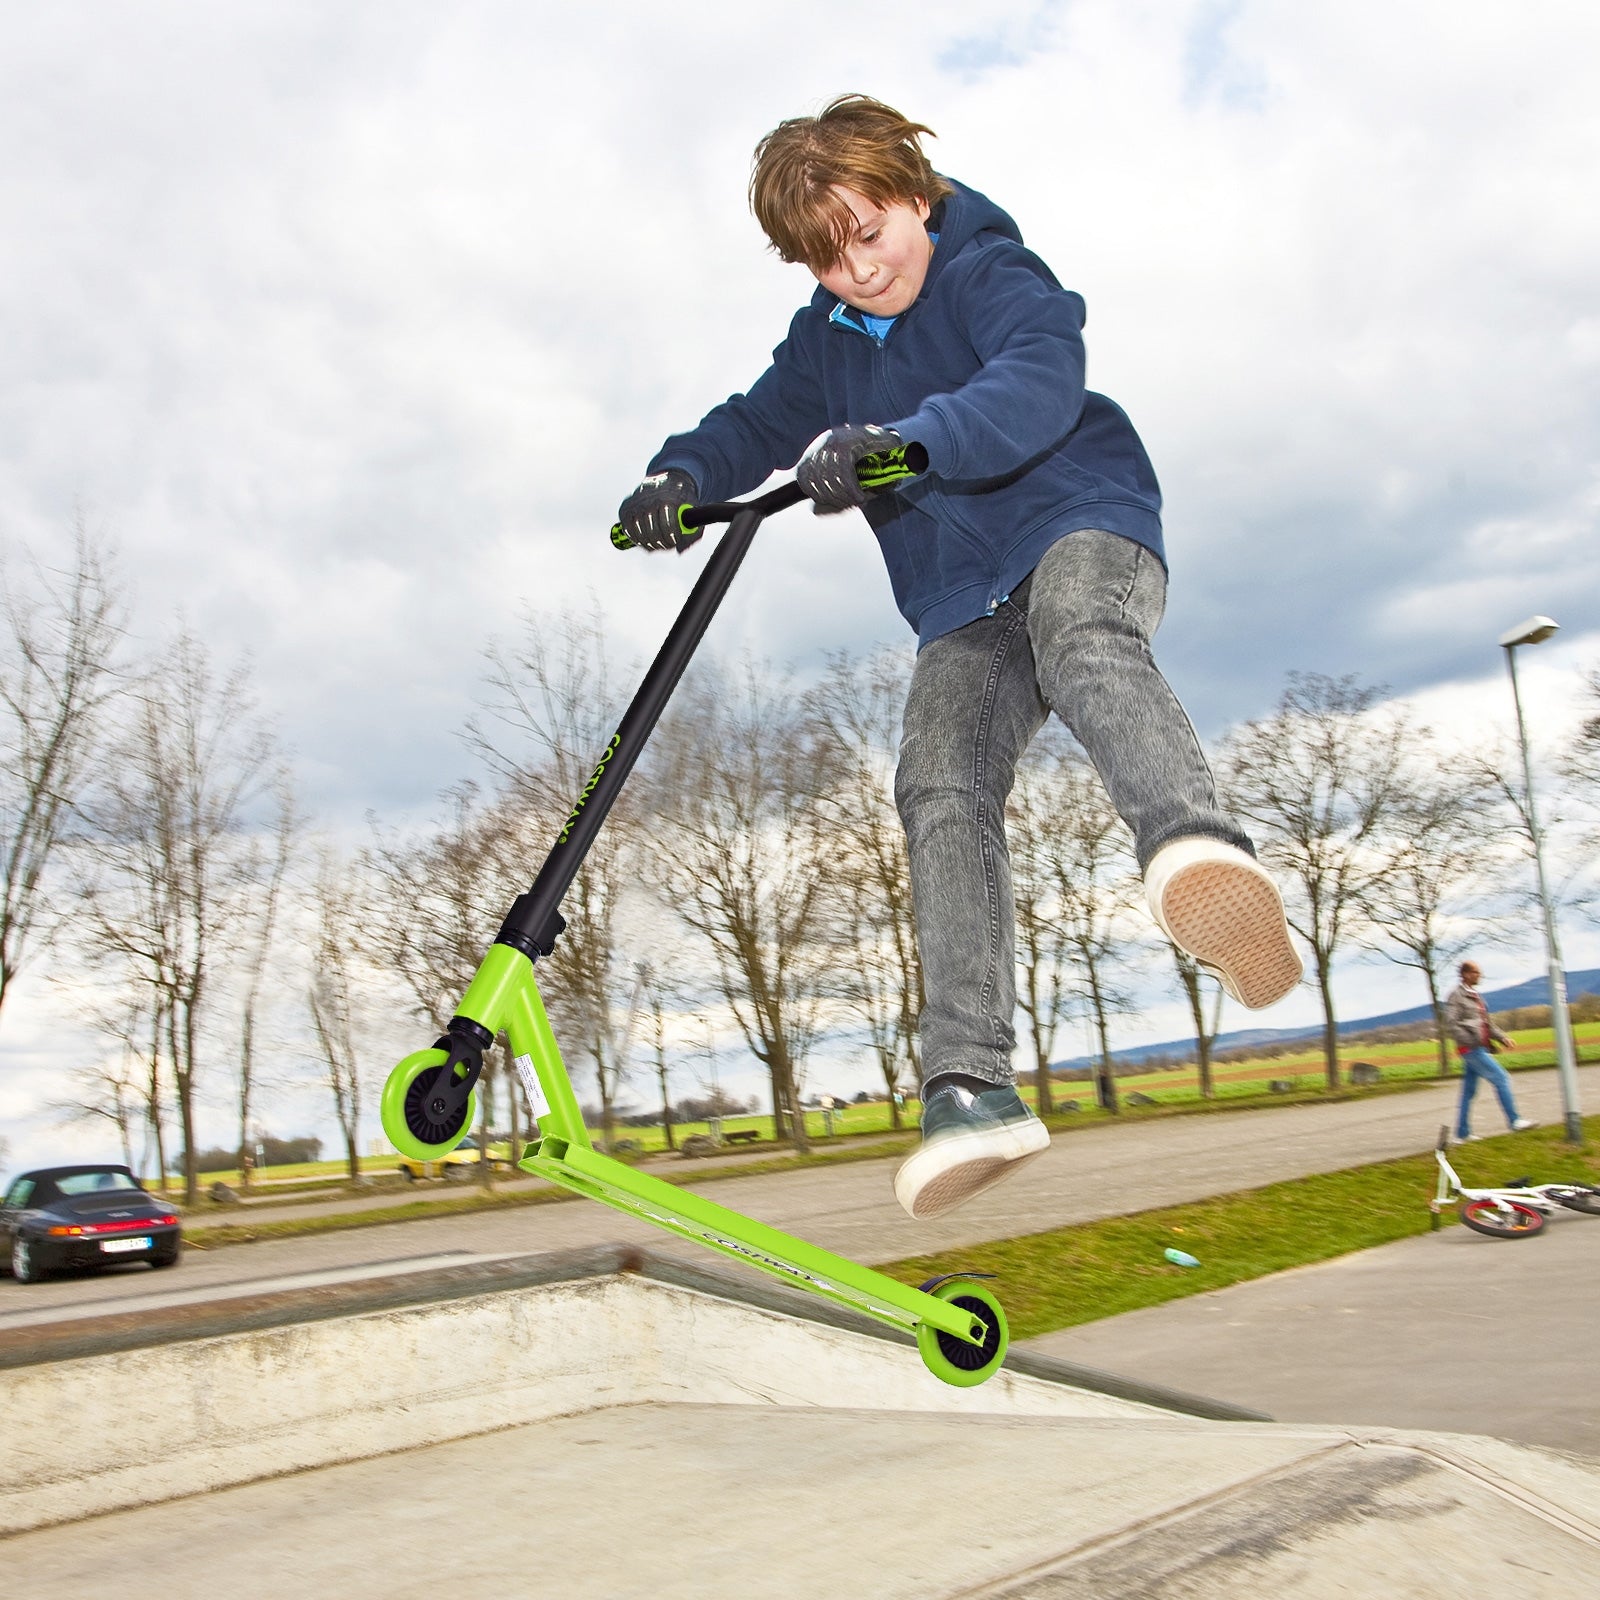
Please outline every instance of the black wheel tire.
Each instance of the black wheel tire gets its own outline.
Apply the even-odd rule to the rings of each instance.
[[[398,1170],[408,1183],[415,1183],[417,1179],[417,1174],[410,1166],[403,1166]]]
[[[927,1369],[941,1381],[959,1387],[972,1387],[985,1381],[1003,1365],[1009,1342],[1009,1328],[1000,1302],[984,1287],[956,1275],[926,1286],[924,1291],[966,1311],[984,1323],[985,1335],[982,1346],[974,1346],[920,1322],[916,1330],[917,1347]]]
[[[151,1255],[149,1259],[151,1267],[155,1269],[162,1269],[169,1268],[177,1264],[181,1258],[181,1243],[175,1243],[170,1249],[159,1251]]]
[[[1469,1228],[1487,1237],[1499,1239],[1530,1237],[1542,1231],[1545,1224],[1545,1215],[1535,1207],[1515,1201],[1494,1202],[1488,1199],[1479,1199],[1467,1203],[1462,1210],[1462,1221]]]
[[[944,1333],[935,1333],[941,1352],[950,1363],[959,1369],[973,1371],[992,1366],[1003,1347],[1004,1332],[992,1316],[986,1301],[971,1295],[952,1297],[950,1303],[983,1319],[987,1325],[984,1345],[975,1347]]]
[[[414,1064],[400,1102],[404,1127],[415,1145],[397,1144],[397,1148],[414,1159],[439,1159],[458,1145],[471,1127],[476,1114],[477,1098],[474,1090],[452,1114],[441,1117],[434,1104],[433,1088],[442,1062],[431,1062],[426,1058],[443,1054],[436,1050],[407,1059]],[[454,1068],[456,1080],[465,1078],[470,1070],[463,1062]],[[403,1062],[394,1071],[399,1074],[407,1064]]]
[[[1600,1189],[1584,1188],[1575,1188],[1565,1193],[1558,1193],[1555,1197],[1564,1208],[1590,1215],[1600,1215]]]
[[[11,1271],[15,1281],[22,1284],[39,1282],[45,1275],[44,1269],[39,1265],[36,1253],[31,1242],[19,1233],[13,1238],[11,1254]]]

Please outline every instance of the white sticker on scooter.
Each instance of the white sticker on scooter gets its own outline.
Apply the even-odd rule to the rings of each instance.
[[[536,1120],[542,1119],[549,1114],[550,1108],[535,1070],[531,1055],[520,1055],[514,1058],[514,1063],[526,1092],[530,1107]]]

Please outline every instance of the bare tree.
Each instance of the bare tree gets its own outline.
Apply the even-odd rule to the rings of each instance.
[[[253,847],[253,807],[279,767],[274,741],[253,710],[241,671],[219,680],[199,642],[185,632],[176,638],[147,677],[113,746],[91,803],[79,887],[81,914],[74,922],[90,960],[118,967],[149,993],[149,1011],[162,1030],[160,1045],[172,1072],[183,1139],[185,1196],[191,1204],[198,1193],[194,1117],[203,1017],[216,967],[236,952],[241,914],[255,890],[260,857]],[[152,1083],[160,1076],[153,1059]]]
[[[1363,902],[1384,866],[1379,833],[1405,794],[1406,748],[1418,736],[1403,711],[1381,707],[1382,688],[1361,685],[1355,678],[1293,672],[1274,714],[1232,730],[1223,742],[1218,763],[1220,785],[1236,813],[1251,825],[1260,854],[1286,887],[1289,922],[1311,948],[1324,1015],[1323,1044],[1327,1086],[1339,1085],[1338,1033],[1333,991],[1333,962],[1360,918]]]
[[[0,925],[0,1008],[27,957],[29,944],[49,937],[53,926],[46,895],[46,871],[73,822],[92,768],[107,705],[122,687],[122,602],[109,551],[79,523],[75,531],[73,568],[64,573],[35,570],[37,593],[30,597],[9,573],[3,612],[7,633],[0,647]]]
[[[1582,718],[1562,759],[1562,773],[1578,808],[1589,820],[1581,839],[1582,856],[1590,873],[1591,892],[1586,898],[1586,909],[1593,920],[1600,905],[1600,895],[1593,892],[1593,864],[1600,855],[1600,668],[1592,668],[1584,674],[1586,692]]]
[[[1596,801],[1585,780],[1581,742],[1557,753],[1530,747],[1530,759],[1536,770],[1537,815],[1530,801],[1519,746],[1513,734],[1480,739],[1462,758],[1463,774],[1495,798],[1501,824],[1489,830],[1488,850],[1512,866],[1506,847],[1513,853],[1516,871],[1508,896],[1516,917],[1537,923],[1543,916],[1534,866],[1536,830],[1552,906],[1557,918],[1569,909],[1593,916],[1597,904],[1593,863],[1600,832],[1592,822]]]
[[[1015,918],[1018,1007],[1027,1020],[1039,1114],[1048,1115],[1054,1110],[1050,1064],[1059,1027],[1070,1011],[1074,992],[1067,975],[1071,948],[1065,923],[1056,916],[1051,835],[1058,803],[1042,754],[1020,763],[1006,815]]]
[[[1021,967],[1018,1004],[1029,1019],[1043,1111],[1050,1108],[1048,1068],[1057,1025],[1075,1001],[1091,1017],[1099,1045],[1097,1096],[1105,1110],[1119,1110],[1109,1035],[1110,1018],[1132,1004],[1118,973],[1129,951],[1128,913],[1138,896],[1139,880],[1130,837],[1091,765],[1054,726],[1049,724],[1021,763],[1007,812]]]
[[[70,1073],[64,1095],[51,1101],[51,1107],[68,1123],[110,1124],[115,1131],[123,1154],[124,1164],[135,1171],[132,1146],[134,1128],[142,1118],[144,1064],[135,1049],[130,1037],[118,1057],[94,1059],[75,1066]]]
[[[307,999],[324,1075],[345,1144],[349,1178],[353,1183],[360,1178],[359,1128],[362,1105],[362,1079],[356,1039],[359,1033],[358,931],[364,899],[356,887],[353,864],[324,849],[313,886],[315,930]]]
[[[530,614],[514,646],[494,645],[489,648],[483,713],[468,724],[468,741],[500,779],[499,803],[521,819],[516,835],[529,844],[520,869],[531,877],[590,776],[625,707],[624,693],[635,673],[616,674],[607,658],[605,621],[597,610],[585,617],[569,611],[552,618]],[[619,802],[591,846],[561,908],[567,925],[553,953],[539,964],[540,988],[570,1061],[587,1060],[599,1094],[602,1139],[608,1148],[615,1141],[615,1106],[629,1067],[629,1046],[640,997],[635,971],[648,942],[640,935],[629,950],[620,934],[628,913],[641,911],[639,853],[649,844],[639,825],[638,779]]]
[[[1486,938],[1486,899],[1494,890],[1504,864],[1492,846],[1497,798],[1479,776],[1433,742],[1417,734],[1403,787],[1373,838],[1380,853],[1379,870],[1369,878],[1360,897],[1366,944],[1400,965],[1415,969],[1424,980],[1435,1025],[1440,1075],[1447,1075],[1452,1051],[1444,1019],[1440,977],[1471,946]]]
[[[429,835],[414,840],[379,834],[363,858],[372,885],[362,941],[372,963],[393,974],[412,997],[413,1009],[440,1035],[472,979],[504,911],[523,884],[520,820],[508,806],[483,802],[476,785],[462,783],[444,795],[445,813]],[[483,1121],[492,1127],[497,1052],[487,1052],[479,1085]],[[487,1182],[490,1163],[483,1162],[480,1175]]]
[[[498,923],[496,914],[516,891],[517,879],[506,874],[505,818],[484,802],[476,784],[462,783],[442,796],[443,813],[429,831],[416,839],[379,832],[364,859],[375,893],[366,937],[411,996],[415,1010],[435,1033],[442,1033],[479,964]]]
[[[147,1149],[153,1148],[159,1186],[164,1193],[168,1187],[168,1170],[165,1115],[164,1042],[167,1036],[168,998],[156,984],[147,984],[142,998],[145,1004],[143,1013],[148,1023],[148,1043],[143,1056],[145,1071],[142,1085],[144,1118],[150,1141]]]
[[[1600,667],[1591,667],[1584,675],[1584,693],[1579,721],[1557,762],[1557,773],[1565,782],[1565,809],[1571,811],[1571,852],[1581,864],[1578,874],[1567,875],[1577,881],[1565,887],[1571,900],[1593,922],[1600,919],[1600,874],[1594,864],[1600,857]],[[1541,795],[1539,806],[1539,831],[1544,838],[1563,842],[1559,814],[1546,818],[1550,807]],[[1526,820],[1526,806],[1520,806],[1517,813]]]
[[[662,1119],[666,1146],[670,1151],[676,1148],[668,1053],[668,1013],[669,991],[663,979],[649,963],[641,962],[638,967],[645,1030],[652,1057],[662,1111]]]
[[[1576,781],[1584,784],[1593,791],[1600,791],[1600,666],[1585,671],[1585,703],[1580,722],[1572,738],[1565,762],[1567,772]]]
[[[1214,982],[1213,1010],[1209,1020],[1205,1014],[1204,971],[1194,959],[1177,945],[1167,941],[1194,1024],[1198,1083],[1200,1096],[1206,1099],[1214,1098],[1212,1053],[1220,1027],[1221,1005],[1224,992],[1220,984]]]
[[[672,760],[660,801],[664,847],[654,856],[651,871],[683,923],[707,942],[715,958],[718,986],[750,1049],[770,1074],[776,1137],[788,1137],[802,1153],[808,1148],[799,1102],[801,1066],[817,1032],[826,976],[827,945],[820,926],[825,879],[820,859],[828,846],[817,799],[830,786],[822,749],[808,743],[792,683],[748,662],[737,678],[703,667],[680,699],[663,742]]]
[[[249,1190],[253,1165],[250,1149],[257,1083],[257,1026],[262,990],[287,875],[298,847],[300,822],[286,770],[281,769],[273,787],[274,814],[269,842],[260,853],[261,865],[256,874],[259,890],[244,913],[245,933],[250,943],[240,962],[244,979],[240,1016],[240,1048],[238,1094],[238,1134],[240,1187]]]
[[[842,654],[831,660],[825,676],[805,699],[804,714],[833,781],[818,797],[829,843],[822,859],[828,890],[818,928],[830,928],[834,949],[834,996],[843,1001],[872,1051],[884,1079],[893,1128],[900,1128],[903,1073],[920,1089],[921,1067],[917,1028],[924,990],[911,898],[905,835],[893,802],[893,770],[910,666],[905,651],[885,648],[862,663]]]

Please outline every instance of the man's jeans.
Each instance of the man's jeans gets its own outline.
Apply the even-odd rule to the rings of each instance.
[[[1133,837],[1141,869],[1166,842],[1207,835],[1252,851],[1249,840],[1219,808],[1212,777],[1192,726],[1152,659],[1148,642],[1164,610],[1166,578],[1158,558],[1131,540],[1097,529],[1068,534],[1048,550],[1031,576],[991,615],[930,642],[918,655],[908,697],[894,794],[906,831],[926,1003],[920,1020],[924,1078],[956,1070],[1001,1084],[1012,1082],[1015,915],[1003,818],[1018,761],[1053,709],[1084,747]]]
[[[1495,1090],[1508,1125],[1517,1121],[1517,1113],[1508,1073],[1488,1049],[1479,1046],[1461,1057],[1463,1074],[1457,1120],[1456,1136],[1459,1142],[1470,1135],[1470,1110],[1480,1078],[1487,1080]]]

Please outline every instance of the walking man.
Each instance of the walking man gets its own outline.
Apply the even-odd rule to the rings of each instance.
[[[1532,1121],[1519,1117],[1507,1071],[1493,1057],[1498,1048],[1512,1046],[1515,1042],[1493,1022],[1478,988],[1482,974],[1472,961],[1464,961],[1459,968],[1460,983],[1448,996],[1445,1009],[1446,1026],[1461,1058],[1463,1074],[1456,1129],[1457,1142],[1471,1140],[1470,1111],[1480,1077],[1492,1085],[1512,1132],[1535,1126]]]

